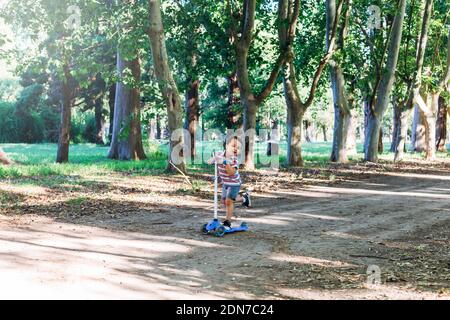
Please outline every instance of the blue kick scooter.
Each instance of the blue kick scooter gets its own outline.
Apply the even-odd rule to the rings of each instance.
[[[231,227],[231,228],[223,226],[219,221],[218,216],[218,165],[216,160],[215,163],[215,170],[214,193],[214,219],[208,223],[202,226],[202,232],[206,235],[212,234],[218,237],[223,237],[225,234],[248,231],[248,225],[244,222],[238,227]]]

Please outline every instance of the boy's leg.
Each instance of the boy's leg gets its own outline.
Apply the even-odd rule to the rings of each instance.
[[[234,207],[234,201],[231,199],[227,198],[226,201],[226,220],[230,221],[231,222],[232,217],[233,219]]]
[[[221,201],[222,199],[221,203],[226,207],[226,201],[227,197],[228,189],[224,184],[222,187]]]
[[[239,195],[236,198],[236,202],[241,203],[242,203],[243,206],[247,207],[251,207],[250,193],[246,192],[242,195],[243,196]]]
[[[234,203],[239,197],[239,193],[240,187],[238,186],[232,186],[227,188],[226,197],[226,220],[231,222],[234,212]]]

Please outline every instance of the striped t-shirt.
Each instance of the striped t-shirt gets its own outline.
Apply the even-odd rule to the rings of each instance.
[[[223,163],[219,163],[218,166],[218,173],[221,180],[224,185],[231,186],[240,186],[242,183],[240,175],[238,171],[238,158],[234,156],[230,158],[226,159],[228,164],[232,165],[230,166],[236,169],[236,170],[235,174],[233,176],[229,176],[226,171],[226,167]],[[219,157],[223,157],[225,160],[225,152],[218,152],[217,155]]]

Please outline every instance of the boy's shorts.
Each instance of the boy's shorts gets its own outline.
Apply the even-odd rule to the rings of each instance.
[[[230,199],[234,201],[236,201],[236,199],[239,194],[240,190],[240,186],[231,186],[223,185],[222,190],[222,200]]]

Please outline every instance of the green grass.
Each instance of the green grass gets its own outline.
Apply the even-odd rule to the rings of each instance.
[[[103,175],[113,172],[123,172],[133,175],[155,175],[163,173],[166,167],[168,146],[166,143],[153,143],[146,146],[147,159],[143,161],[115,161],[107,158],[108,148],[91,144],[70,145],[70,163],[64,164],[56,164],[55,160],[57,148],[56,144],[36,144],[32,145],[22,144],[7,144],[2,146],[9,156],[20,164],[8,167],[0,166],[0,178],[18,178],[31,177],[82,176]],[[327,166],[329,162],[329,156],[331,148],[331,143],[324,142],[320,143],[303,143],[302,152],[305,162],[305,166]],[[214,150],[220,150],[222,145],[218,142],[204,142],[198,144],[198,148],[203,151],[203,159],[207,159]],[[257,159],[264,161],[268,160],[265,154],[267,143],[258,143],[256,147]],[[189,165],[190,171],[210,171],[211,167],[204,164]],[[280,165],[286,162],[286,142],[280,144]],[[379,157],[385,160],[393,160],[393,154],[388,152],[390,144],[385,142],[385,153]],[[363,159],[362,144],[358,144],[358,154],[349,158],[350,160],[359,161]],[[417,154],[407,154],[406,158],[413,159],[422,157]],[[443,158],[449,155],[444,153],[438,153],[438,157]]]

